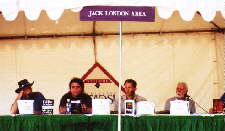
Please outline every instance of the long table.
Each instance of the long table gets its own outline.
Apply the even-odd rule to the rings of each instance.
[[[0,131],[117,131],[117,121],[118,115],[95,115],[91,116],[83,115],[20,115],[16,116],[0,116]],[[121,119],[121,130],[124,131],[225,131],[225,115],[205,116],[181,116],[159,115],[152,116],[140,116],[142,117],[122,116]]]

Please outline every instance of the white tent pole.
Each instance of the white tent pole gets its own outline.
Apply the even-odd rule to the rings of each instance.
[[[121,87],[122,83],[121,85],[122,81],[122,21],[120,21],[120,27],[119,25],[120,35],[120,46],[119,50],[120,54],[120,60],[119,58],[120,63],[119,68],[119,89],[118,98],[119,96],[118,101],[119,99],[118,106],[118,131],[121,131],[121,89],[122,85]]]
[[[224,49],[223,53],[223,57],[224,71],[224,83],[223,81],[224,90],[225,92],[225,32],[223,33],[224,35],[224,40],[223,49]],[[224,22],[225,24],[225,21]]]

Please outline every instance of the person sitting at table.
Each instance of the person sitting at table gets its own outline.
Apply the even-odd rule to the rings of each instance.
[[[189,107],[190,113],[194,113],[196,112],[195,103],[193,100],[189,99],[189,98],[188,94],[187,96],[188,90],[186,83],[182,82],[179,82],[177,85],[176,92],[176,96],[174,97],[172,97],[168,99],[167,100],[165,104],[164,111],[165,109],[165,113],[169,113],[170,111],[170,101],[179,100],[188,100],[189,102]]]
[[[88,94],[84,93],[84,84],[83,80],[80,79],[75,77],[76,78],[72,78],[69,84],[69,92],[65,93],[62,97],[60,101],[59,109],[59,113],[61,114],[65,114],[66,112],[66,106],[67,102],[73,103],[77,103],[77,106],[75,107],[72,106],[71,109],[71,113],[74,114],[87,114],[92,112],[92,99]]]
[[[225,93],[223,93],[223,94],[220,98],[220,100],[224,102],[225,104]],[[214,113],[213,108],[212,106],[209,110],[209,113],[212,114]],[[223,104],[223,106],[224,106],[224,105]]]
[[[38,92],[32,92],[32,88],[31,88],[34,82],[30,83],[29,83],[27,79],[24,79],[18,82],[19,88],[18,88],[14,91],[19,95],[17,95],[15,100],[11,107],[11,111],[10,109],[11,114],[18,114],[19,112],[18,106],[17,104],[17,100],[34,100],[34,114],[41,114],[42,108],[42,103],[44,102],[42,102],[45,98],[42,93]]]
[[[225,102],[225,92],[221,97],[220,99],[224,102]]]
[[[125,95],[122,95],[121,98],[121,113],[124,113],[125,112],[124,105],[125,100],[134,100],[136,106],[137,101],[138,102],[143,101],[147,101],[147,99],[135,93],[135,92],[137,89],[137,82],[135,80],[131,79],[127,79],[126,81],[125,79],[124,86],[124,91]],[[116,113],[118,109],[117,110],[118,106],[118,100],[115,100],[114,105],[115,103]]]

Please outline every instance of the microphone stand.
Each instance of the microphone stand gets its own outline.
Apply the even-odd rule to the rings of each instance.
[[[193,99],[193,98],[188,95],[186,95],[186,99],[189,100],[187,101],[192,100],[193,102],[196,102],[194,103],[206,113],[209,114],[211,114],[206,110],[199,104],[195,101]]]

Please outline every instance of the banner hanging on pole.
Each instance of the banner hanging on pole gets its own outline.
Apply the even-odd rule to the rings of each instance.
[[[155,20],[155,7],[137,6],[87,6],[82,9],[80,13],[80,20],[83,21],[139,21],[154,22]]]

